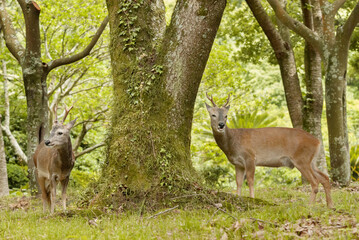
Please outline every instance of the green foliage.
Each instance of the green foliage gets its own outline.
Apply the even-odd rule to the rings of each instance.
[[[11,164],[7,164],[8,183],[10,189],[19,188],[23,187],[28,184],[27,171],[27,167],[20,167],[19,165]]]
[[[233,114],[233,116],[227,125],[231,128],[255,128],[272,127],[276,126],[276,118],[268,114],[267,112],[263,113],[259,113],[257,109],[252,112],[250,112],[242,114],[237,112]]]
[[[200,173],[204,178],[207,185],[214,187],[224,187],[229,186],[234,180],[235,182],[235,177],[232,170],[228,164],[226,165],[213,165],[205,166],[200,169]]]
[[[97,175],[95,172],[88,172],[80,171],[75,169],[71,172],[70,179],[70,184],[72,187],[79,188],[85,188],[91,182],[96,180],[98,176]]]
[[[351,179],[354,181],[359,181],[359,145],[355,145],[357,146],[352,146],[350,150],[350,161],[352,175],[351,173]]]

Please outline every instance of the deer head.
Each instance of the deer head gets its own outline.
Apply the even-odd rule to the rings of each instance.
[[[65,121],[68,115],[68,114],[73,107],[72,105],[68,110],[65,106],[65,113],[62,121],[59,122],[57,119],[57,105],[55,105],[53,110],[54,114],[54,121],[52,129],[50,133],[50,137],[46,140],[45,141],[45,145],[49,147],[61,148],[65,145],[67,145],[71,142],[70,135],[70,131],[71,129],[74,125],[77,119],[77,118],[69,122],[68,124],[64,125],[64,121]]]
[[[230,94],[229,94],[225,104],[221,107],[218,107],[215,103],[212,96],[210,98],[206,92],[206,97],[210,100],[213,106],[212,107],[206,103],[205,104],[210,116],[211,120],[211,126],[214,132],[223,133],[225,130],[227,118],[227,114],[229,110],[230,106],[231,105],[228,105],[230,98]]]

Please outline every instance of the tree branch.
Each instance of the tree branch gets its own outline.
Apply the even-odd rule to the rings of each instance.
[[[278,19],[285,25],[293,31],[300,35],[301,36],[307,41],[323,56],[324,56],[323,42],[319,36],[315,32],[308,28],[302,23],[291,17],[282,7],[278,1],[279,0],[268,0],[269,3],[272,7]]]
[[[70,64],[79,60],[87,56],[91,51],[97,42],[104,30],[108,22],[108,17],[107,15],[98,29],[96,33],[87,47],[81,52],[70,57],[58,59],[55,60],[50,62],[48,65],[48,71],[50,71],[55,68],[60,66]]]
[[[11,21],[9,16],[6,10],[5,2],[4,0],[0,0],[0,24],[3,31],[3,37],[5,41],[7,47],[11,53],[21,65],[22,61],[22,57],[23,57],[25,53],[25,49],[24,48],[20,43],[17,37],[16,36],[16,32]]]
[[[336,15],[336,14],[338,11],[346,1],[347,0],[335,0],[337,1],[333,2],[332,6],[332,10],[331,11],[329,14],[333,16]]]
[[[17,141],[10,130],[10,107],[9,103],[8,86],[8,81],[6,75],[7,71],[6,67],[6,63],[3,59],[2,61],[4,77],[4,87],[5,107],[5,114],[4,125],[1,124],[1,115],[0,118],[0,127],[5,133],[8,137],[10,141],[10,143],[14,149],[16,154],[20,159],[26,163],[27,163],[27,158]]]
[[[351,13],[348,19],[345,23],[343,27],[343,32],[342,43],[347,44],[349,44],[350,39],[353,32],[356,26],[358,25],[359,21],[359,1]]]
[[[105,146],[105,143],[103,142],[101,143],[100,143],[88,148],[83,151],[79,153],[75,153],[75,158],[81,157],[83,155],[89,153],[94,150],[100,147]]]

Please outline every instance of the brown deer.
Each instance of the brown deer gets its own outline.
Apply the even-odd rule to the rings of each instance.
[[[57,105],[54,108],[54,122],[49,139],[43,141],[38,145],[33,157],[36,170],[37,179],[41,189],[42,193],[43,211],[46,212],[46,206],[49,205],[51,214],[54,213],[56,194],[56,187],[59,181],[62,187],[62,200],[63,210],[66,211],[66,192],[68,185],[70,174],[75,162],[75,158],[72,150],[72,146],[70,136],[70,131],[76,122],[77,118],[64,126],[64,122],[73,105],[67,110],[65,106],[65,113],[62,121],[58,123],[57,116]]]
[[[256,129],[246,128],[232,129],[226,126],[227,116],[230,106],[228,105],[230,97],[229,94],[225,104],[221,107],[217,107],[212,98],[206,95],[213,105],[212,107],[205,103],[211,119],[211,125],[216,143],[225,154],[230,162],[235,166],[237,190],[237,194],[241,196],[241,189],[245,174],[249,188],[250,197],[254,198],[254,175],[256,166],[275,167],[279,167],[283,166],[291,168],[296,167],[309,182],[312,188],[310,199],[310,203],[315,203],[319,182],[323,185],[325,190],[327,206],[332,209],[333,205],[331,197],[331,187],[328,176],[316,168],[313,161],[317,157],[320,147],[320,141],[310,134],[300,129],[276,127],[260,128]]]

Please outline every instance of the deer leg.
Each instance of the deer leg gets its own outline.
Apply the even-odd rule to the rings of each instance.
[[[310,198],[310,203],[313,204],[315,203],[316,195],[318,192],[318,188],[319,182],[315,175],[311,166],[310,164],[308,169],[308,165],[305,166],[296,166],[297,168],[302,174],[309,182],[311,184],[312,190]]]
[[[57,175],[53,175],[50,181],[51,181],[50,184],[50,195],[51,203],[50,201],[51,214],[55,213],[54,212],[56,201],[56,194],[57,178],[58,178]]]
[[[325,174],[319,170],[315,168],[314,167],[314,172],[316,176],[319,181],[323,186],[325,191],[326,197],[327,206],[330,208],[333,208],[333,204],[331,196],[331,185],[329,179],[329,177]]]
[[[248,161],[249,164],[247,164],[245,169],[246,173],[246,176],[249,189],[249,193],[251,198],[254,198],[254,182],[255,168],[254,161]]]
[[[67,195],[66,193],[69,180],[69,177],[65,178],[65,179],[61,181],[62,191],[62,199],[63,211],[66,211],[66,203]]]
[[[241,190],[244,178],[244,168],[241,167],[236,165],[235,167],[236,175],[237,192],[237,195],[240,196],[241,196]]]
[[[38,182],[40,186],[41,192],[42,192],[41,195],[43,206],[43,211],[45,214],[46,210],[46,209],[50,202],[50,198],[48,190],[46,187],[46,181],[44,177],[38,177]]]

